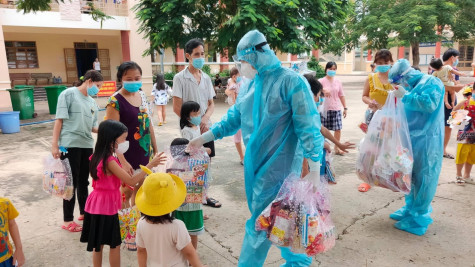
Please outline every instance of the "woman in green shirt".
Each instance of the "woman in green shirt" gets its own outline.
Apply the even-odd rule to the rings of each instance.
[[[83,228],[74,222],[74,215],[75,199],[77,195],[79,205],[80,213],[78,220],[84,220],[84,208],[88,196],[89,174],[89,157],[92,155],[94,142],[91,132],[97,133],[98,119],[98,108],[96,103],[91,96],[96,95],[103,84],[103,76],[97,71],[89,69],[81,80],[79,85],[67,89],[59,95],[56,114],[56,119],[53,131],[52,152],[53,158],[69,159],[73,180],[74,192],[71,200],[63,200],[63,211],[64,221],[62,228],[71,232],[80,232]],[[61,155],[59,147],[63,147],[68,151]]]

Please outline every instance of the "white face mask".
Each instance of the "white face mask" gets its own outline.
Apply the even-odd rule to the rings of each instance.
[[[254,80],[256,73],[257,75],[257,70],[254,69],[250,64],[246,62],[242,62],[241,67],[241,74],[245,77],[252,80],[253,78]]]
[[[122,154],[126,153],[127,149],[128,151],[129,145],[129,141],[125,141],[125,142],[118,144],[118,146],[115,150],[116,153]]]

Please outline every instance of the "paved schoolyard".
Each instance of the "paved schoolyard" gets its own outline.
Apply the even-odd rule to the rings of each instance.
[[[389,214],[403,205],[403,195],[380,188],[375,188],[366,193],[357,192],[357,187],[360,182],[355,175],[354,166],[358,151],[352,151],[344,157],[334,156],[338,184],[331,186],[332,214],[339,238],[331,251],[317,256],[312,266],[475,266],[475,246],[473,239],[475,232],[474,185],[458,186],[454,184],[455,170],[454,160],[444,159],[437,193],[432,204],[434,221],[425,236],[416,236],[395,229]],[[52,122],[22,127],[21,133],[12,135],[0,135],[0,195],[11,199],[20,213],[17,221],[19,225],[28,266],[92,266],[92,255],[86,251],[85,244],[79,243],[79,233],[70,233],[60,229],[62,217],[62,205],[60,199],[50,197],[42,191],[41,184],[42,159],[50,152]],[[209,194],[223,203],[223,207],[219,209],[205,207],[205,213],[211,217],[205,223],[206,233],[200,237],[198,252],[204,264],[211,266],[235,266],[239,256],[244,230],[244,224],[249,215],[245,199],[243,173],[231,136],[216,143],[217,154],[212,163],[213,179]],[[342,78],[349,109],[348,117],[343,121],[343,140],[358,143],[364,135],[356,126],[362,118],[365,107],[360,100],[365,76],[347,76]],[[155,128],[160,149],[169,144],[172,139],[179,136],[178,121],[169,104],[168,109],[168,125]],[[277,266],[283,263],[278,250],[271,248],[265,266]],[[135,253],[122,250],[122,266],[137,266]],[[35,102],[39,120],[49,119],[46,102]],[[229,106],[218,99],[213,120],[217,122]],[[455,152],[455,142],[453,137],[448,151]],[[107,247],[102,262],[108,267]],[[98,99],[98,103],[103,107],[106,99]]]

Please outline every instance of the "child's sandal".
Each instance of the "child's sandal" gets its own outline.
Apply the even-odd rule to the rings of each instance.
[[[465,184],[465,180],[460,176],[457,176],[456,179],[456,184],[459,185],[463,185]]]

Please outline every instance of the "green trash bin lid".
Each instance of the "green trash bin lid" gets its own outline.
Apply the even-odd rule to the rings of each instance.
[[[15,84],[14,89],[34,89],[34,86],[28,85],[16,85]]]
[[[15,92],[19,92],[27,90],[32,90],[35,88],[31,87],[28,87],[24,88],[20,88],[6,89],[8,91]]]
[[[47,86],[43,87],[47,90],[50,89],[67,89],[67,86],[63,85],[55,85],[51,86]]]

